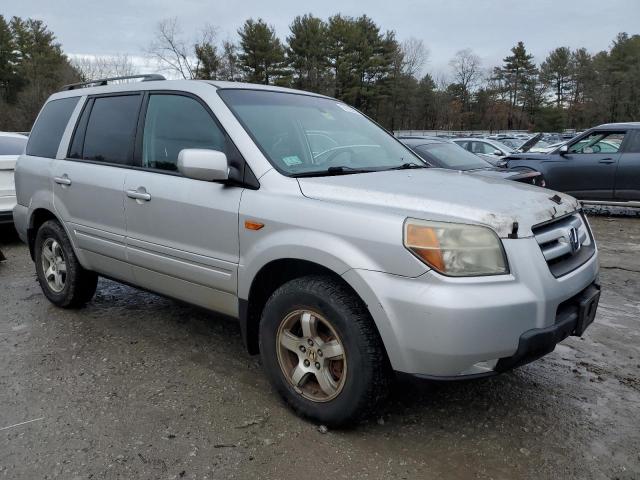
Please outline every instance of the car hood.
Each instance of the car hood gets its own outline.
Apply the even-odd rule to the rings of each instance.
[[[508,180],[525,181],[534,177],[540,176],[539,172],[528,171],[524,172],[515,170],[510,170],[502,168],[484,168],[482,169],[470,170],[466,172],[479,176]]]
[[[518,160],[536,160],[541,161],[550,159],[551,157],[550,153],[536,152],[527,152],[525,153],[513,153],[504,158],[505,161]]]
[[[518,222],[518,237],[532,236],[531,228],[535,225],[574,211],[580,207],[576,199],[564,194],[516,182],[487,177],[481,177],[451,170],[430,168],[426,169],[388,171],[325,177],[298,178],[302,194],[310,198],[397,213],[404,216],[429,220],[468,223],[490,226],[503,239],[513,232],[514,222]]]

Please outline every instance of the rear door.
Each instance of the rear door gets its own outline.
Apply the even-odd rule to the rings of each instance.
[[[630,130],[627,134],[627,138],[623,146],[623,150],[620,157],[616,174],[615,187],[615,199],[621,201],[640,201],[640,130]]]
[[[194,96],[177,92],[151,92],[146,99],[136,150],[137,169],[129,171],[125,181],[127,236],[127,254],[133,268],[136,285],[231,315],[237,315],[237,271],[239,258],[238,213],[242,188],[186,178],[177,171],[177,156],[182,149],[200,148],[224,151],[229,159],[239,154],[206,105]]]
[[[133,281],[132,271],[126,262],[125,242],[124,185],[127,169],[132,167],[136,128],[142,99],[142,93],[135,92],[123,94],[90,97],[86,102],[73,136],[66,159],[56,161],[54,167],[54,205],[66,224],[85,266],[100,273],[125,281]]]
[[[546,164],[545,175],[548,187],[564,192],[584,200],[612,200],[614,196],[615,181],[621,147],[625,136],[625,131],[610,131],[596,130],[581,138],[576,142],[569,144],[567,153],[563,156],[558,154],[554,161]]]

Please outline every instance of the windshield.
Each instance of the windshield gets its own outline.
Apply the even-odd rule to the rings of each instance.
[[[392,136],[354,109],[336,100],[305,95],[268,91],[233,89],[222,89],[217,92],[252,137],[273,166],[286,175],[307,175],[315,173],[373,171],[415,165],[424,166],[424,163]]]
[[[470,170],[493,167],[493,166],[481,158],[469,152],[463,148],[455,144],[449,143],[433,143],[414,147],[414,149],[424,160],[433,165],[438,167],[459,170]]]

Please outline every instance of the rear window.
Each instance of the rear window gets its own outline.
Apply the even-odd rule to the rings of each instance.
[[[101,97],[95,98],[90,114],[86,128],[82,153],[82,159],[118,164],[132,164],[134,140],[141,98],[141,94],[131,95]]]
[[[0,136],[0,155],[19,155],[24,152],[27,141],[27,137],[20,137]]]
[[[26,155],[55,158],[63,134],[74,109],[79,101],[79,97],[71,97],[67,98],[49,101],[44,107],[37,119],[29,138],[26,149]]]

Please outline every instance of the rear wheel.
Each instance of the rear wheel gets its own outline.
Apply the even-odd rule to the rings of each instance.
[[[35,241],[35,258],[37,277],[45,296],[55,305],[65,308],[81,307],[92,298],[96,290],[98,277],[96,273],[86,270],[81,266],[76,257],[70,242],[62,226],[56,220],[49,220],[41,225],[37,233]]]
[[[309,276],[292,280],[277,289],[265,305],[260,326],[260,349],[262,360],[271,383],[297,413],[328,425],[337,426],[348,424],[373,411],[387,395],[390,376],[390,367],[382,342],[365,306],[357,296],[344,285],[329,276]]]

